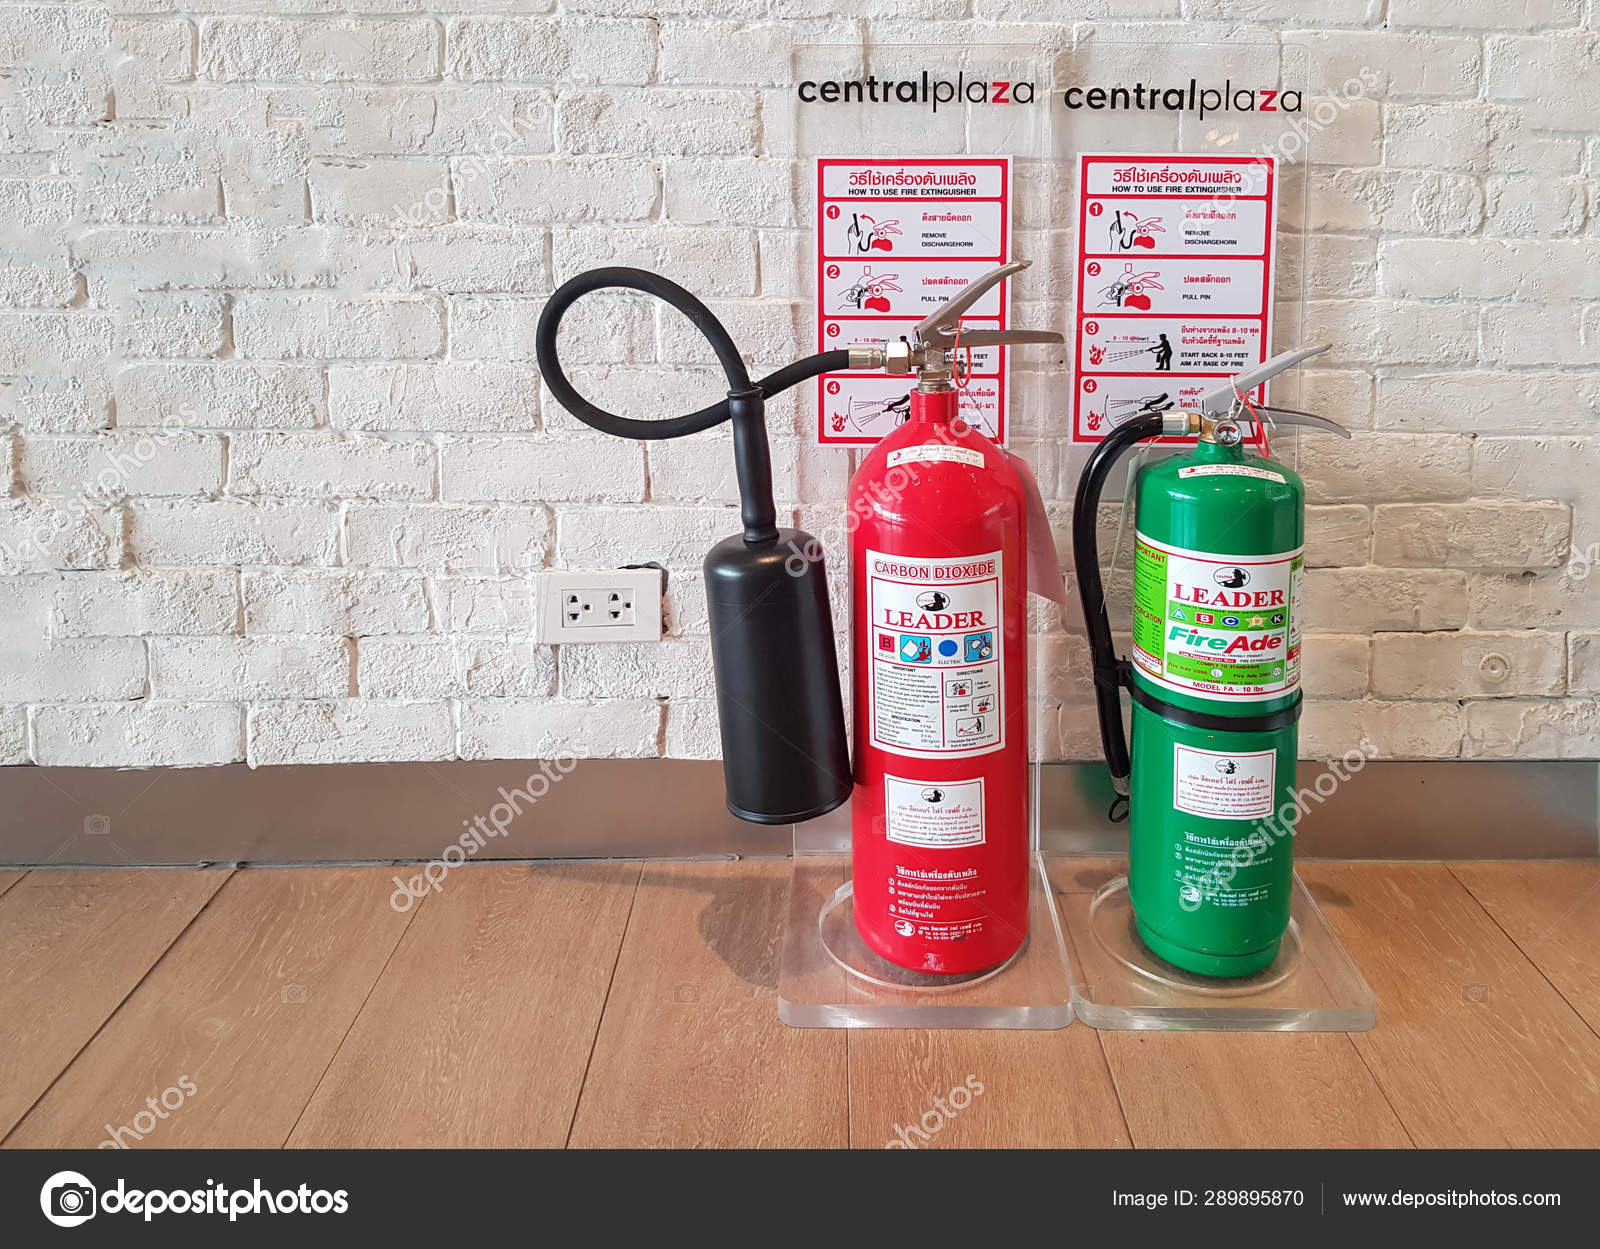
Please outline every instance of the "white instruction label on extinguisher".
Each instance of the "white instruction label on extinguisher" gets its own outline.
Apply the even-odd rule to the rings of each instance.
[[[985,842],[983,788],[983,778],[937,783],[907,779],[885,774],[886,796],[886,836],[889,841],[918,847],[939,849],[980,845]]]
[[[1002,556],[999,551],[957,559],[930,559],[866,551],[866,565],[870,668],[867,680],[873,745],[917,758],[958,758],[984,755],[1005,745],[1003,690]]]
[[[1275,801],[1275,751],[1215,752],[1175,743],[1173,803],[1177,809],[1191,814],[1218,819],[1248,819],[1272,815]]]

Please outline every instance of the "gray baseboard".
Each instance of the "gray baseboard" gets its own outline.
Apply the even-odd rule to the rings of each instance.
[[[472,858],[645,858],[785,855],[791,847],[789,828],[747,825],[725,812],[719,763],[669,760],[567,760],[570,771],[519,761],[137,770],[0,767],[0,865],[154,865],[211,862],[279,863],[437,859],[479,817],[503,825],[505,834],[483,837]],[[1312,857],[1429,859],[1600,857],[1600,765],[1592,761],[1371,762],[1299,823],[1298,853]],[[1039,794],[1044,848],[1056,852],[1115,852],[1122,844],[1126,827],[1104,821],[1111,790],[1099,764],[1058,764],[1040,769]],[[825,818],[818,832],[848,844],[848,816],[842,810]],[[1305,763],[1300,780],[1307,785],[1321,768]]]

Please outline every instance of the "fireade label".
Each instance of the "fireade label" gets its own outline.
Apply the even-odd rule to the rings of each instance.
[[[1149,679],[1170,689],[1217,700],[1245,700],[1281,697],[1297,688],[1300,674],[1300,638],[1294,615],[1301,593],[1303,559],[1301,550],[1261,556],[1218,556],[1168,545],[1136,533],[1133,661]]]
[[[1271,815],[1274,809],[1276,751],[1228,753],[1216,752],[1175,744],[1173,805],[1179,810],[1194,815],[1220,819],[1249,819]]]
[[[889,841],[922,848],[941,849],[979,845],[985,842],[983,788],[983,778],[935,783],[906,779],[885,774],[886,794],[886,836]]]
[[[865,553],[871,658],[868,688],[872,744],[917,758],[958,758],[986,754],[1004,747],[1004,713],[1001,677],[1004,645],[1001,614],[1002,558],[1000,551],[956,559],[931,559],[893,555],[869,550]]]

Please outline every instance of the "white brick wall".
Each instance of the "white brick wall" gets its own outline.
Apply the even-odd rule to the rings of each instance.
[[[666,271],[711,303],[756,365],[780,365],[805,348],[803,173],[789,111],[790,51],[798,45],[1030,43],[1073,71],[1096,36],[1131,64],[1193,73],[1193,33],[1243,19],[1254,42],[1299,46],[1315,86],[1369,70],[1374,88],[1314,142],[1305,238],[1284,237],[1286,287],[1304,280],[1308,335],[1334,341],[1299,399],[1357,428],[1351,443],[1306,436],[1298,459],[1309,489],[1305,751],[1340,752],[1365,735],[1384,757],[1600,757],[1600,6],[1593,0],[1346,0],[1310,7],[1281,0],[1096,0],[1067,16],[1044,0],[461,0],[445,6],[263,3],[256,14],[127,0],[71,5],[0,3],[0,472],[0,763],[129,766],[595,755],[709,757],[717,748],[699,559],[736,525],[730,446],[723,434],[646,447],[593,435],[542,391],[533,362],[533,328],[552,285],[589,266],[626,263]],[[598,402],[636,415],[701,407],[722,391],[704,346],[679,317],[613,298],[585,301],[562,336],[575,380]],[[666,642],[560,651],[530,642],[539,570],[652,560],[670,566]],[[808,445],[806,405],[789,396],[769,409],[781,516],[827,529],[848,477],[848,457]],[[1091,757],[1096,749],[1075,612],[1037,611],[1051,683],[1040,692],[1045,756]],[[1080,461],[1036,409],[1022,425],[1058,522]],[[1027,244],[1057,290],[1031,290],[1027,322],[1059,321],[1069,270],[1035,226]],[[1025,195],[1065,228],[1070,185],[1025,178]],[[934,124],[924,115],[884,114],[888,135]],[[1053,382],[1035,369],[1017,389],[1041,397]]]

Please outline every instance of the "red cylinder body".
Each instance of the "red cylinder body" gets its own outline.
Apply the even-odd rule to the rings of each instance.
[[[852,554],[854,773],[852,856],[855,923],[866,944],[894,965],[922,972],[960,975],[996,966],[1014,954],[1027,936],[1029,877],[1025,494],[1021,480],[1000,447],[958,417],[955,392],[925,394],[912,391],[910,420],[872,448],[851,482]]]

